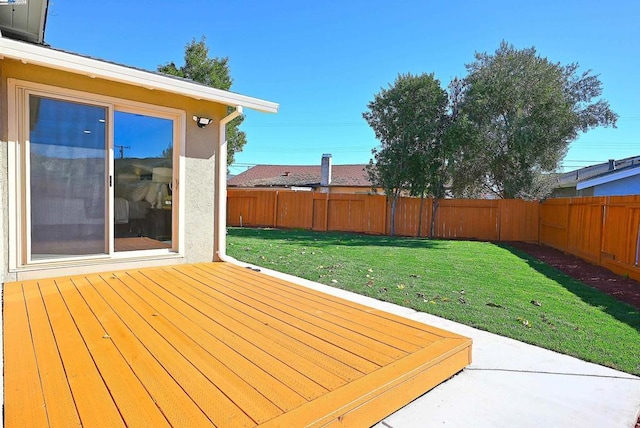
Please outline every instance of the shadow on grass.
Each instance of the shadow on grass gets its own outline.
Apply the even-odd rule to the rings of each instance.
[[[338,245],[347,246],[367,246],[390,247],[419,248],[439,249],[441,245],[440,241],[423,238],[397,237],[359,234],[342,232],[318,232],[301,229],[264,229],[242,228],[229,228],[228,234],[236,237],[253,238],[258,238],[266,240],[276,240],[289,242],[319,248]]]
[[[596,307],[618,320],[640,331],[640,312],[630,305],[620,301],[609,295],[595,288],[591,287],[534,257],[523,252],[506,244],[496,243],[496,245],[510,252],[527,263],[533,269],[552,280],[556,282],[591,306]]]

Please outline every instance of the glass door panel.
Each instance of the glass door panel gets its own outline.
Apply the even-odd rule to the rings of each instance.
[[[29,95],[29,137],[28,154],[29,168],[28,172],[29,188],[27,210],[30,221],[30,260],[37,260],[108,254],[107,232],[107,183],[106,178],[107,154],[107,108],[79,103]]]
[[[114,246],[115,252],[172,248],[173,214],[172,194],[173,172],[173,145],[174,125],[171,119],[115,110],[114,115],[114,176],[115,180],[114,193]]]

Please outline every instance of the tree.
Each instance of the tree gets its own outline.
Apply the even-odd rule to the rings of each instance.
[[[230,76],[230,72],[228,64],[228,57],[220,58],[219,57],[209,58],[209,49],[206,44],[206,39],[204,35],[198,43],[194,38],[185,48],[184,65],[178,68],[172,61],[158,67],[159,72],[192,80],[199,83],[219,89],[228,90],[231,88],[233,81]],[[227,162],[230,166],[234,161],[234,154],[241,151],[246,143],[246,134],[238,129],[243,120],[242,115],[227,124],[227,149],[228,153]],[[229,107],[227,112],[231,112],[233,108]]]
[[[446,164],[443,135],[448,100],[446,91],[441,88],[440,83],[432,74],[413,75],[407,74],[398,76],[393,85],[381,90],[368,105],[369,111],[363,113],[363,117],[373,129],[377,139],[381,142],[381,147],[372,150],[373,157],[370,161],[367,170],[372,183],[383,188],[391,203],[391,235],[395,234],[395,216],[398,197],[404,192],[414,196],[423,197],[427,194],[438,197],[444,194],[444,175]]]
[[[453,81],[450,86],[452,125],[450,135],[458,142],[453,164],[453,191],[457,196],[472,197],[488,193],[504,198],[540,198],[550,191],[544,180],[549,173],[557,170],[571,143],[581,133],[598,126],[615,126],[617,117],[605,100],[599,98],[602,93],[601,81],[589,71],[579,74],[577,63],[564,66],[537,55],[535,48],[518,50],[503,41],[494,54],[476,53],[474,62],[467,65],[468,75],[465,79]]]

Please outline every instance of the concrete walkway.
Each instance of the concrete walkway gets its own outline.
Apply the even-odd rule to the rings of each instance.
[[[462,372],[435,388],[377,424],[375,428],[474,427],[592,427],[627,428],[634,427],[640,411],[640,378],[621,372],[480,330],[417,311],[266,269],[260,268],[262,272],[317,290],[451,331],[473,339],[473,363]],[[249,265],[239,262],[243,267]]]

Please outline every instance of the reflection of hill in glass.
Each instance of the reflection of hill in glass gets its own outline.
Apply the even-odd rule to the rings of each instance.
[[[63,196],[73,194],[81,195],[90,192],[104,192],[105,181],[98,177],[105,176],[105,158],[86,158],[76,159],[70,158],[50,157],[32,153],[30,177],[32,196]],[[126,158],[114,160],[116,183],[129,182],[141,180],[151,180],[153,168],[160,167],[172,168],[172,160],[165,158]]]
[[[172,168],[172,160],[167,158],[123,158],[123,159],[114,159],[116,181],[131,181],[143,179],[151,179],[153,168],[158,167],[163,167]]]
[[[84,195],[101,190],[98,186],[104,186],[104,180],[97,178],[105,175],[105,158],[82,158],[78,159],[53,157],[44,156],[32,153],[31,160],[30,176],[32,197],[45,196],[51,196]]]

